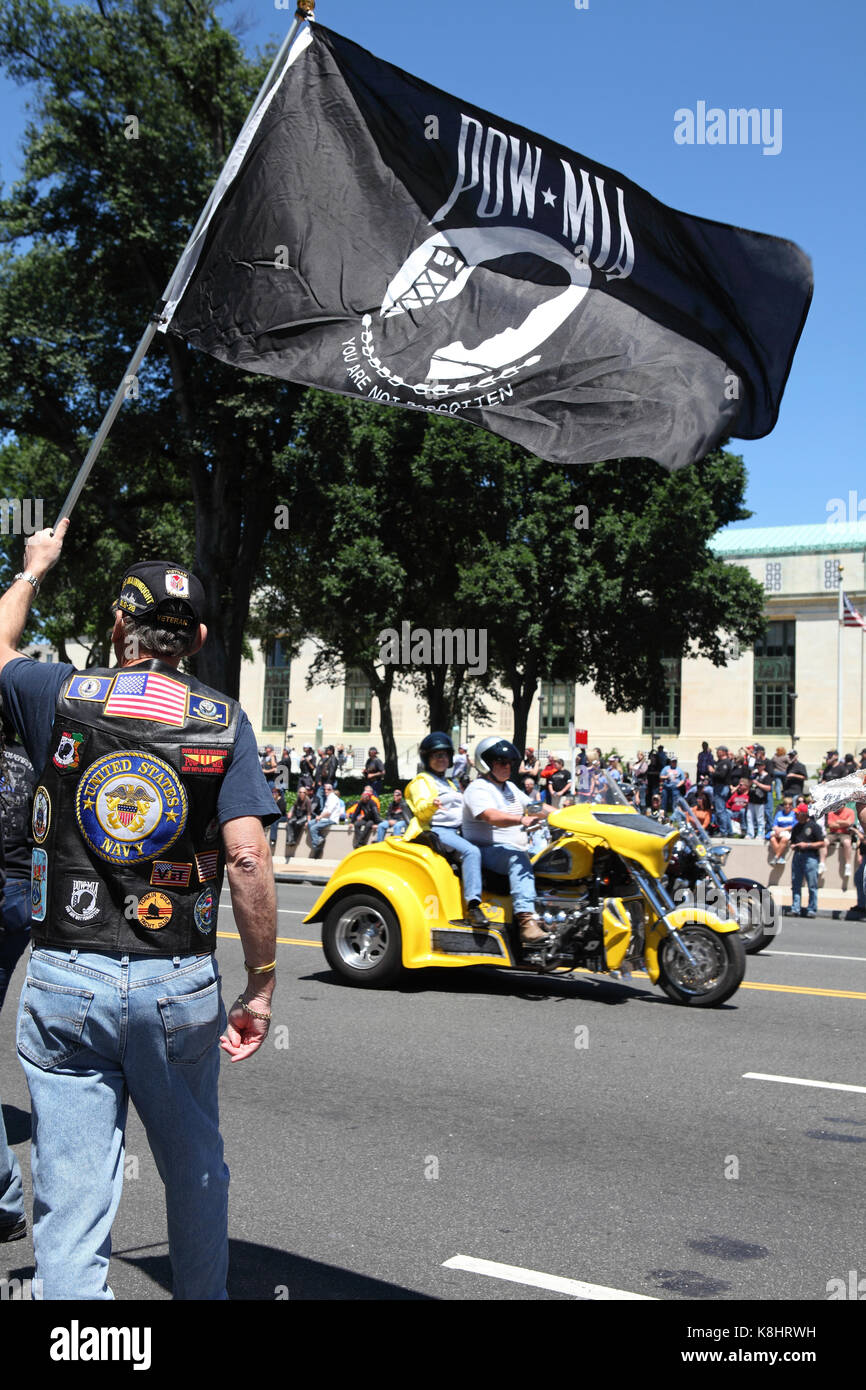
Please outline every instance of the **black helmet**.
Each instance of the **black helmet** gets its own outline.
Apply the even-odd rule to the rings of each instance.
[[[493,759],[506,759],[512,763],[520,763],[521,755],[515,746],[503,737],[489,736],[479,742],[475,750],[474,763],[477,770],[483,775],[491,772]]]
[[[443,732],[431,732],[422,741],[419,746],[419,752],[420,758],[425,768],[429,769],[429,760],[432,753],[443,750],[448,753],[449,758],[453,758],[454,749],[450,736]]]

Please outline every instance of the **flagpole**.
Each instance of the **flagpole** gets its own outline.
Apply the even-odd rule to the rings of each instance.
[[[136,348],[85,458],[56,518],[55,528],[64,517],[70,517],[124,401],[130,394],[138,370],[155,336],[163,307],[170,299],[187,253],[199,235],[209,216],[219,181],[218,177],[181,254],[160,300],[153,310],[150,321]],[[316,0],[298,0],[293,22],[274,59],[223,167],[227,165],[272,86],[275,77],[302,24],[313,18]]]
[[[840,759],[844,757],[842,727],[843,694],[842,681],[842,643],[843,621],[843,569],[841,564],[838,569],[837,658],[837,732],[836,745]]]

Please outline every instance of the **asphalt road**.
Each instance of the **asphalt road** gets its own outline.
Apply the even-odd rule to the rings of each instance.
[[[866,1080],[862,1040],[866,1006],[866,924],[787,919],[772,951],[748,958],[746,983],[725,1007],[706,1011],[679,1008],[641,977],[623,983],[587,976],[561,983],[489,970],[421,971],[394,991],[365,991],[338,984],[303,916],[320,890],[304,883],[279,886],[279,981],[270,1040],[253,1060],[221,1070],[222,1121],[231,1172],[232,1298],[254,1300],[571,1300],[607,1289],[663,1300],[827,1300],[829,1280],[866,1275],[862,1180],[866,1126]],[[161,1183],[133,1112],[127,1132],[127,1182],[115,1228],[111,1283],[117,1299],[168,1299],[170,1290]],[[24,968],[21,963],[0,1020],[0,1093],[11,1139],[25,1169],[29,1210],[29,1102],[14,1050],[14,1016]],[[219,952],[227,1001],[243,983],[242,954],[224,894]],[[0,1278],[33,1274],[30,1239],[0,1248]],[[745,1078],[747,1073],[861,1088],[857,1091]],[[498,1265],[522,1270],[507,1280]]]

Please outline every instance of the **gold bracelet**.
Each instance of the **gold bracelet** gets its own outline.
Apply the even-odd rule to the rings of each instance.
[[[240,996],[233,1007],[239,1006],[246,1012],[255,1018],[269,1022],[272,1016],[270,1011],[266,1013],[252,1009]]]
[[[246,961],[244,961],[245,968],[249,973],[260,974],[269,973],[275,970],[277,963],[276,960],[266,965],[258,967],[250,967]]]

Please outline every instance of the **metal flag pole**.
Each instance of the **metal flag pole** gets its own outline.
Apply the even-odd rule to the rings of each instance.
[[[170,300],[187,254],[208,220],[220,181],[218,177],[213,187],[173,271],[162,297],[152,313],[151,319],[129,362],[125,373],[54,523],[55,528],[64,517],[69,517],[76,504],[125,399],[129,396],[138,370],[155,336],[164,304]],[[274,59],[223,167],[227,167],[235,150],[240,146],[251,123],[272,87],[276,75],[302,24],[313,18],[316,0],[298,0],[293,22]]]

